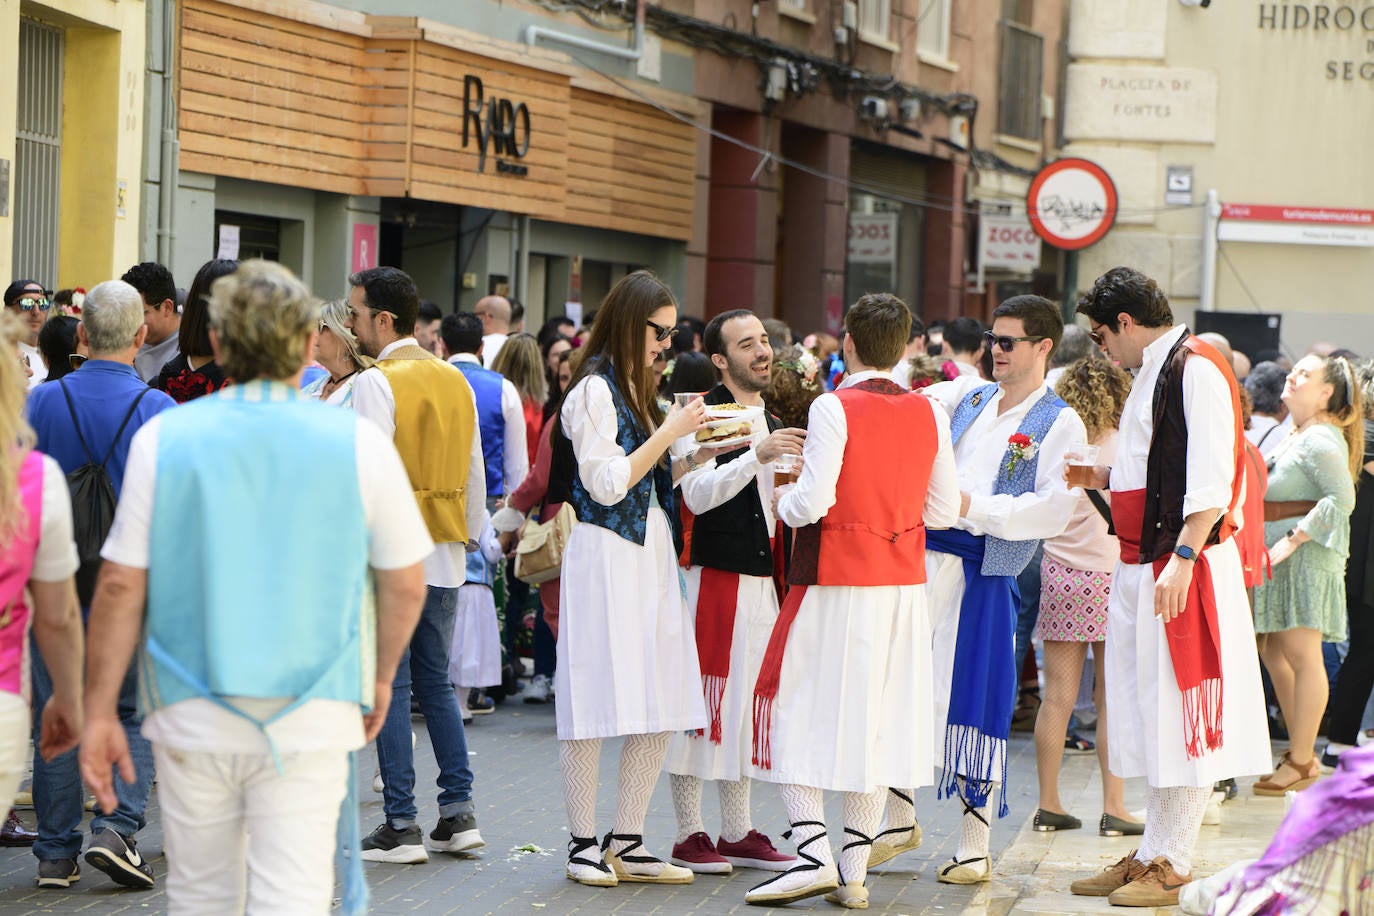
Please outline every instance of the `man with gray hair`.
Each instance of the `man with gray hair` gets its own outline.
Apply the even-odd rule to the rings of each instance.
[[[1079,360],[1097,354],[1097,348],[1088,335],[1087,330],[1076,324],[1065,324],[1062,340],[1051,356],[1045,382],[1053,389],[1058,379],[1067,367]]]
[[[132,437],[151,418],[176,404],[167,394],[147,387],[131,365],[147,335],[140,292],[120,279],[100,283],[86,295],[77,341],[89,348],[90,357],[77,371],[32,390],[27,401],[28,420],[37,433],[37,449],[55,459],[69,478],[88,464],[102,467],[117,500],[121,490]],[[152,888],[152,869],[138,852],[133,836],[145,825],[145,809],[153,778],[152,749],[140,732],[142,721],[136,709],[136,672],[126,664],[119,690],[119,719],[138,769],[135,782],[118,781],[117,803],[110,814],[97,813],[90,825],[92,840],[85,860],[125,887]],[[37,883],[41,887],[65,888],[78,878],[84,801],[75,750],[48,762],[34,755],[33,794],[39,836],[32,849],[38,861]],[[77,494],[74,537],[83,548],[77,588],[83,607],[88,606],[100,557],[94,554],[107,531],[89,529],[91,525],[108,528],[108,516],[102,525],[80,509],[81,497]],[[36,651],[32,659],[33,709],[41,711],[53,687],[44,661]]]
[[[116,765],[122,778],[143,778],[116,717],[119,684],[136,648],[140,649],[140,697],[157,765],[168,864],[167,909],[179,914],[262,913],[325,914],[332,908],[336,827],[353,840],[342,909],[348,914],[366,911],[351,753],[376,736],[385,718],[395,669],[418,619],[424,593],[422,560],[433,550],[402,463],[389,438],[359,414],[318,403],[299,392],[300,377],[318,338],[318,303],[286,267],[254,259],[214,282],[209,302],[210,338],[216,361],[238,383],[156,418],[139,431],[130,449],[123,498],[102,554],[105,559],[90,616],[90,638],[101,650],[89,656],[81,772],[103,811],[117,807]]]

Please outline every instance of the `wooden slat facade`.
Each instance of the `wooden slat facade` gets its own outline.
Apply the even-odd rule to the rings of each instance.
[[[180,30],[179,120],[182,169],[338,193],[412,198],[509,211],[547,220],[683,240],[690,238],[693,218],[694,128],[649,105],[576,87],[566,68],[542,69],[466,51],[451,40],[425,40],[423,28],[398,29],[396,20],[378,16],[379,37],[366,28],[335,29],[305,17],[287,18],[219,0],[184,0]],[[487,104],[503,98],[526,105],[530,124],[529,149],[524,157],[497,156],[492,138],[481,169],[475,130],[463,145],[465,77],[479,77]],[[524,176],[498,170],[498,158],[528,169]]]

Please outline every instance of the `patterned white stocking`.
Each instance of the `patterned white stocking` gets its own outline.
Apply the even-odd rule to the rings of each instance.
[[[700,778],[684,775],[670,774],[670,785],[677,825],[677,833],[674,843],[683,843],[693,834],[705,831],[701,810],[702,802],[703,782]]]
[[[1136,860],[1147,863],[1160,856],[1166,857],[1179,877],[1191,875],[1191,855],[1197,840],[1208,800],[1212,791],[1211,786],[1191,787],[1149,788],[1145,829],[1141,844],[1136,854]]]
[[[878,831],[883,815],[886,790],[881,787],[870,793],[845,792],[843,798],[844,847],[841,851],[839,865],[842,883],[863,883],[866,877],[867,865],[873,837]]]
[[[736,843],[744,839],[752,827],[752,821],[750,805],[751,793],[750,781],[748,777],[743,777],[737,781],[717,780],[721,813],[721,828],[720,837],[727,842]]]

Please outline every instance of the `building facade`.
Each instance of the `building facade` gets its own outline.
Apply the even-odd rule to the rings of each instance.
[[[494,4],[387,4],[387,15],[300,0],[186,0],[180,5],[177,118],[180,149],[171,266],[180,279],[213,255],[274,258],[294,269],[323,297],[342,296],[349,272],[383,263],[404,268],[443,310],[471,309],[477,298],[495,291],[523,299],[530,327],[549,315],[597,302],[620,275],[639,267],[652,268],[677,290],[684,288],[685,250],[695,219],[692,176],[697,161],[692,128],[682,121],[702,116],[698,101],[655,84],[627,90],[634,70],[601,76],[576,65],[551,43],[517,41],[529,27]],[[468,27],[400,12],[427,12],[462,18]],[[528,17],[555,31],[547,16]]]
[[[140,231],[146,20],[143,0],[0,0],[0,151],[0,277],[32,279],[50,288],[89,286],[118,275],[138,260]]]
[[[1329,341],[1367,355],[1374,353],[1374,183],[1366,160],[1374,140],[1374,8],[1368,0],[1318,2],[1223,1],[1204,7],[1165,0],[1117,3],[1106,0],[1073,0],[1065,125],[1066,151],[1096,161],[1111,174],[1119,192],[1121,212],[1111,233],[1081,255],[1081,285],[1116,263],[1136,266],[1162,282],[1182,318],[1254,338],[1249,348],[1269,347],[1280,328],[1284,347],[1296,357],[1315,341]],[[1207,209],[1208,190],[1216,192],[1215,207]]]

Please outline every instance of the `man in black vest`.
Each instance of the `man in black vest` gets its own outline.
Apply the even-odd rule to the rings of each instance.
[[[766,644],[779,609],[775,570],[775,536],[779,530],[772,512],[773,462],[785,454],[800,455],[806,431],[787,428],[765,411],[766,424],[756,421],[750,448],[716,458],[682,478],[683,505],[692,514],[686,578],[688,598],[695,610],[696,635],[710,725],[699,736],[674,735],[667,761],[679,831],[670,861],[700,874],[726,874],[736,865],[775,871],[791,868],[796,859],[778,852],[766,836],[753,829],[750,816],[751,697]],[[771,377],[772,351],[763,323],[749,310],[732,310],[717,316],[704,329],[704,348],[723,378],[705,397],[706,405],[732,403],[758,408]],[[705,832],[701,814],[703,781],[717,781],[723,822],[717,846]]]

